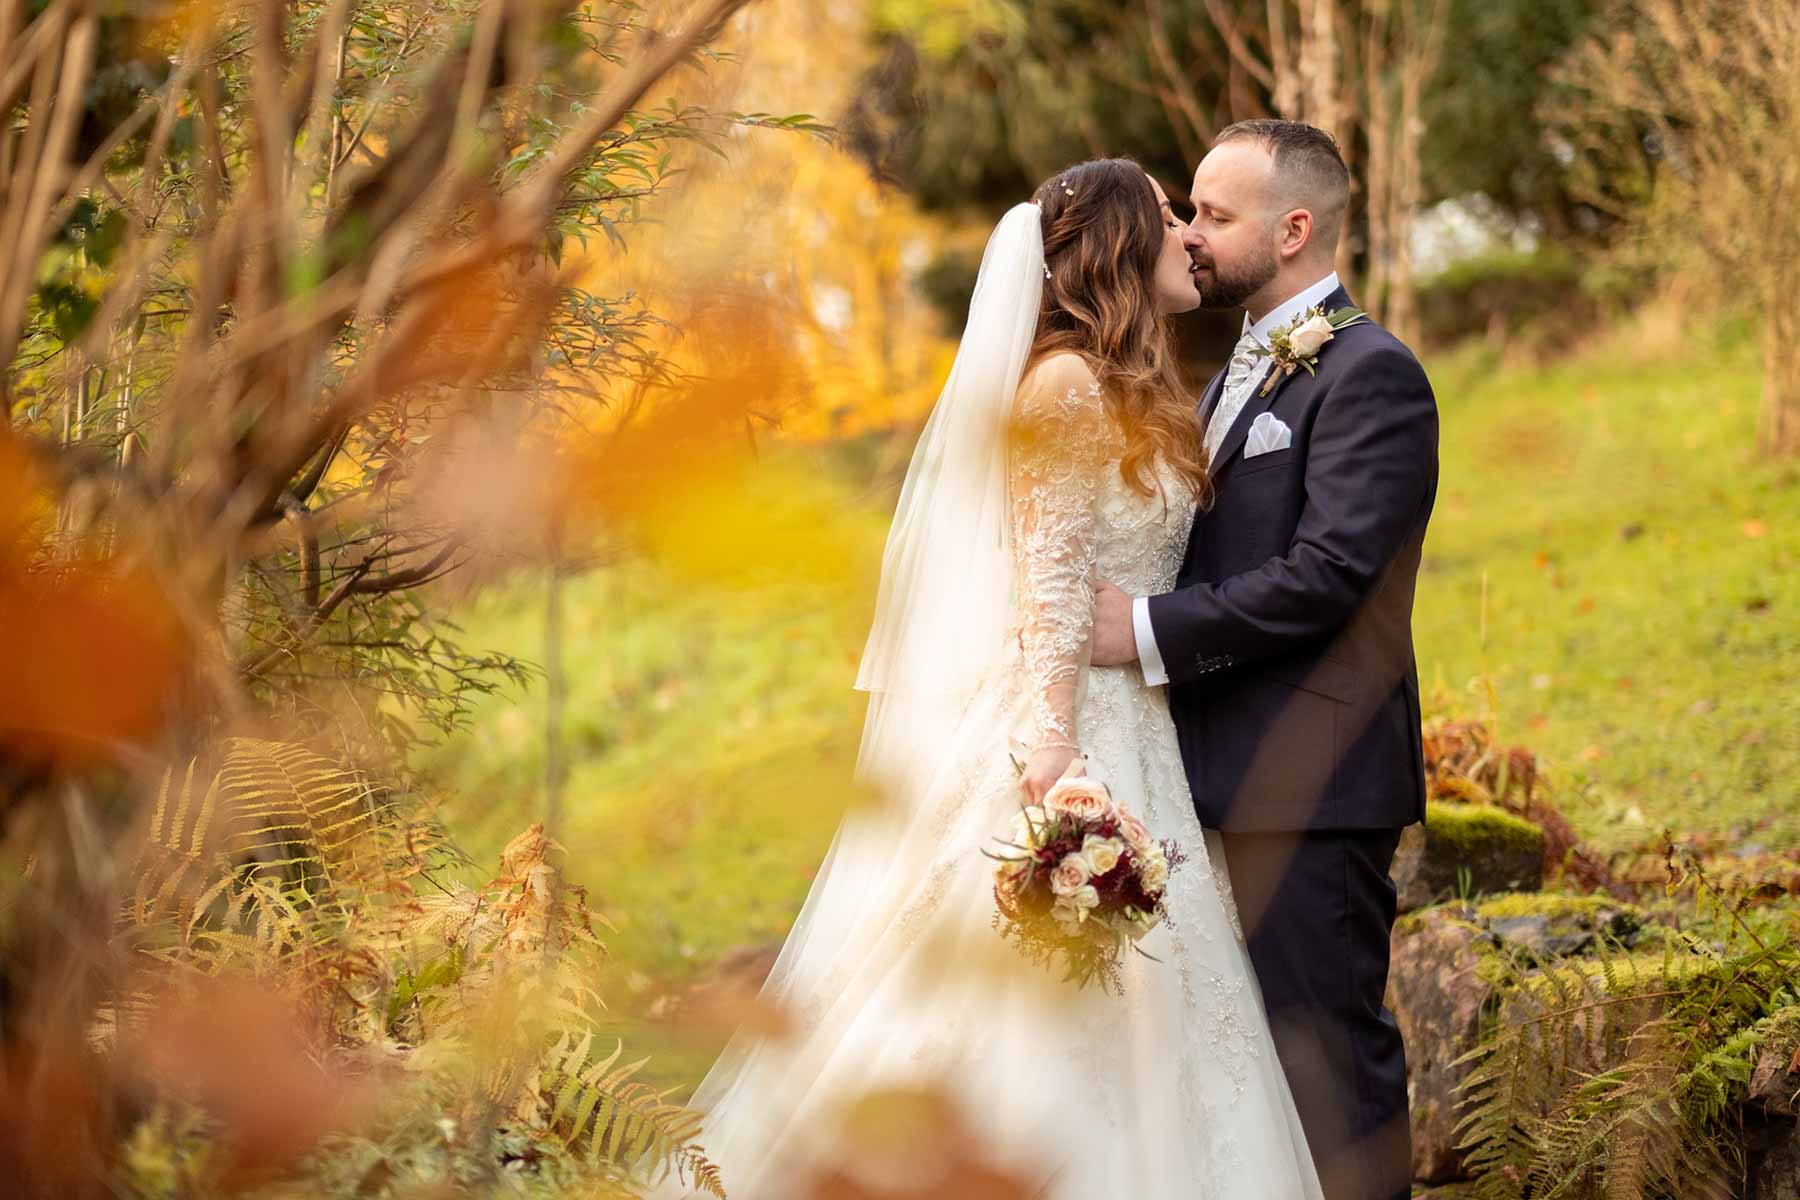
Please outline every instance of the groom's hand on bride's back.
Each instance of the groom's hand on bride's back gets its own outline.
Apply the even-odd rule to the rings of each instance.
[[[1121,666],[1137,661],[1138,655],[1132,618],[1133,597],[1106,580],[1096,579],[1094,585],[1094,609],[1091,662],[1095,666]]]

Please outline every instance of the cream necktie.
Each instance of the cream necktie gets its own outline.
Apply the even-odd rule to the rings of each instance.
[[[1252,386],[1258,374],[1259,361],[1267,352],[1252,334],[1246,333],[1236,345],[1229,363],[1219,399],[1215,406],[1205,434],[1205,446],[1209,463],[1215,459],[1228,431],[1246,403]]]

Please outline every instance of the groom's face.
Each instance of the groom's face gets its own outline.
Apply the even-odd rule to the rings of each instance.
[[[1196,170],[1191,197],[1196,212],[1183,241],[1196,266],[1195,279],[1204,309],[1237,309],[1275,278],[1279,270],[1278,223],[1273,212],[1273,157],[1266,148],[1252,139],[1239,139],[1214,147]]]

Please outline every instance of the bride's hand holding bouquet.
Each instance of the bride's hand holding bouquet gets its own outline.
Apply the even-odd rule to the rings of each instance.
[[[1021,773],[1020,784],[1029,805],[1041,805],[1048,792],[1071,771],[1078,775],[1085,773],[1085,760],[1080,759],[1076,746],[1050,745],[1041,747],[1032,752]]]
[[[1062,771],[1036,802],[1027,802],[998,851],[983,851],[995,860],[996,928],[1032,962],[1046,965],[1061,960],[1067,980],[1083,986],[1096,981],[1104,990],[1117,992],[1122,984],[1120,965],[1126,947],[1152,958],[1136,944],[1166,918],[1166,888],[1170,870],[1186,859],[1174,842],[1157,842],[1137,816],[1119,809],[1103,782],[1085,776],[1086,762],[1071,750]],[[1054,759],[1039,749],[1022,771],[1022,783],[1028,794]]]

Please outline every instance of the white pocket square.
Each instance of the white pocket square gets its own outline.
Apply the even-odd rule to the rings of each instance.
[[[1292,440],[1291,430],[1285,423],[1267,412],[1258,415],[1250,427],[1244,453],[1245,459],[1290,447]]]

